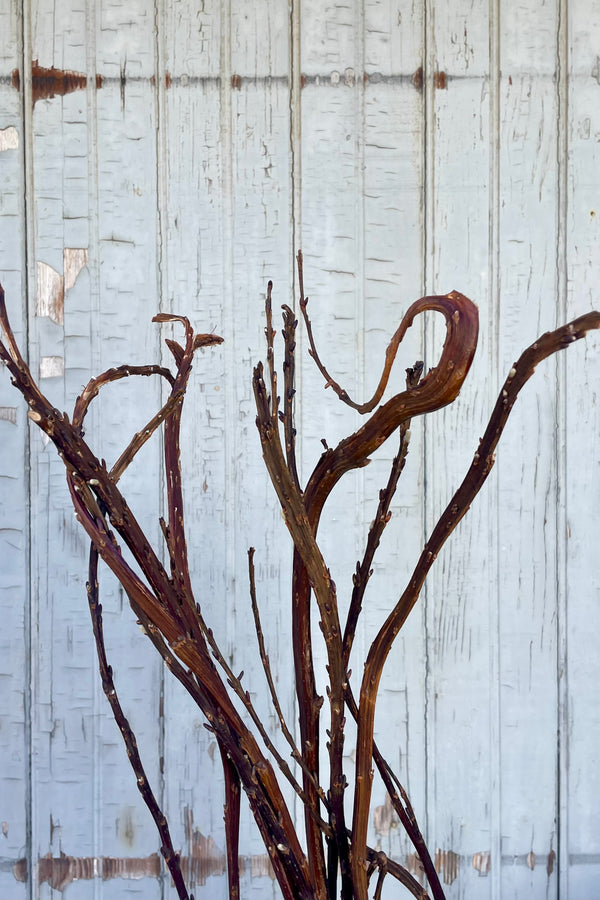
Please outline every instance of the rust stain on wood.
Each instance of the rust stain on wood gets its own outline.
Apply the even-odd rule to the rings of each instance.
[[[549,878],[552,874],[554,869],[554,865],[556,857],[555,851],[553,849],[549,852],[548,856],[546,870]]]
[[[231,80],[231,84],[233,89],[237,89],[238,90],[241,88],[242,80],[241,76],[238,74],[233,74]]]
[[[415,72],[412,78],[412,82],[414,86],[417,90],[421,91],[423,87],[423,67],[419,66]]]
[[[167,89],[171,87],[172,83],[172,77],[170,71],[165,71],[164,76],[164,84]],[[152,86],[156,86],[156,79],[155,75],[151,75],[150,82]]]
[[[527,865],[532,871],[534,870],[536,863],[536,858],[535,853],[531,850],[528,854],[526,859]]]
[[[434,84],[435,88],[442,90],[447,89],[447,77],[445,71],[436,71],[434,74]]]
[[[86,74],[68,70],[64,70],[53,67],[44,67],[39,65],[39,61],[36,59],[32,61],[31,79],[32,91],[32,101],[34,105],[40,99],[51,99],[57,96],[61,96],[87,87],[88,79]],[[16,90],[21,90],[21,78],[19,69],[14,69],[11,78],[11,84]],[[97,89],[102,88],[103,78],[99,75],[95,76],[95,85]]]

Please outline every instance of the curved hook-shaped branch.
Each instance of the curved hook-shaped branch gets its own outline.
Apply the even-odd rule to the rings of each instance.
[[[459,292],[453,291],[445,296],[425,296],[413,303],[405,315],[396,334],[404,335],[419,314],[429,310],[441,312],[446,319],[446,337],[438,365],[429,371],[419,384],[396,395],[379,407],[361,428],[338,444],[336,448],[327,450],[323,453],[308,482],[305,493],[307,510],[312,526],[316,528],[324,503],[334,486],[346,472],[367,464],[369,456],[407,419],[442,408],[456,399],[472,363],[477,344],[478,332],[478,311],[474,303]]]

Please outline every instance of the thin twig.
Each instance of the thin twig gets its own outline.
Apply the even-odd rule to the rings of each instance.
[[[284,432],[287,463],[296,486],[300,488],[295,451],[295,444],[296,430],[294,426],[295,366],[295,333],[298,322],[290,306],[284,305],[283,310],[284,327],[282,333],[284,340],[284,360],[283,364],[284,380],[284,408],[279,414],[284,426]]]
[[[386,487],[380,491],[378,508],[370,527],[365,551],[362,562],[357,563],[356,571],[353,577],[353,589],[344,633],[343,648],[345,665],[347,666],[355,634],[356,626],[361,609],[365,589],[372,573],[371,565],[385,527],[391,518],[390,507],[401,474],[405,465],[410,438],[410,418],[399,427],[399,450],[393,460]],[[407,390],[417,386],[423,369],[423,362],[417,362],[414,367],[406,370],[407,374]]]
[[[302,769],[305,774],[311,779],[321,801],[329,811],[329,805],[323,789],[315,779],[305,762],[286,723],[275,687],[271,669],[269,657],[266,650],[258,606],[256,592],[254,561],[255,548],[251,547],[248,551],[249,583],[251,602],[260,657],[267,682],[271,698],[282,732],[290,747],[292,758]],[[304,792],[301,796],[305,804],[309,801]]]
[[[213,631],[207,625],[199,609],[197,613],[202,631],[211,649],[213,655],[227,677],[227,682],[241,701],[258,731],[266,747],[273,756],[282,772],[305,805],[307,802],[307,798],[302,788],[293,775],[287,762],[276,748],[253,704],[249,693],[242,685],[243,672],[236,676],[226,660],[215,639]]]
[[[195,900],[188,893],[181,871],[179,854],[174,850],[167,821],[154,795],[139,755],[136,738],[119,701],[113,677],[112,667],[108,664],[103,633],[102,608],[98,598],[98,550],[91,544],[89,556],[89,570],[87,586],[87,594],[103,689],[106,696],[126,747],[128,757],[136,778],[137,787],[154,820],[161,839],[161,852],[168,867],[180,900]]]

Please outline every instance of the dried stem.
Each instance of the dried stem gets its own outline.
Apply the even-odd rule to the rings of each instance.
[[[296,763],[301,767],[304,773],[310,780],[318,796],[325,808],[329,810],[329,804],[322,788],[315,780],[313,775],[308,768],[285,721],[273,679],[269,657],[266,651],[256,594],[254,562],[253,561],[255,549],[250,547],[248,554],[249,577],[251,602],[257,639],[261,661],[269,689],[270,696],[283,734],[291,749],[291,754]],[[312,809],[308,803],[308,799],[305,793],[297,790],[306,807]],[[318,825],[323,830],[322,824],[318,815],[316,819]]]
[[[353,589],[344,634],[343,644],[344,660],[347,667],[365,590],[372,572],[371,565],[385,527],[391,518],[390,507],[401,474],[405,465],[410,437],[410,418],[399,427],[399,450],[393,460],[386,488],[380,491],[378,508],[370,527],[365,551],[362,562],[357,563],[356,571],[353,577]],[[423,370],[423,362],[417,362],[414,367],[406,370],[407,378],[407,391],[417,386]]]
[[[161,839],[161,851],[169,870],[180,900],[194,900],[193,896],[188,895],[181,871],[179,855],[174,850],[167,821],[154,795],[141,761],[135,736],[120,704],[114,682],[112,668],[108,663],[103,635],[102,608],[98,598],[98,552],[92,544],[89,555],[89,570],[87,586],[88,600],[103,689],[126,746],[128,757],[136,778],[136,782],[143,799],[153,818]]]
[[[284,717],[267,654],[257,601],[252,548],[248,558],[251,600],[260,658],[281,730],[302,773],[301,786],[269,736],[242,683],[222,654],[193,594],[186,545],[179,441],[182,407],[196,349],[221,342],[216,335],[195,335],[187,318],[162,314],[153,321],[183,325],[184,343],[166,339],[175,362],[175,374],[162,366],[120,366],[92,379],[75,403],[73,421],[51,406],[34,381],[12,335],[0,286],[0,355],[29,406],[29,416],[53,440],[66,467],[68,484],[76,514],[91,541],[88,595],[103,685],[122,733],[140,790],[159,829],[162,852],[182,899],[188,896],[166,821],[147,782],[133,734],[117,698],[104,645],[96,566],[100,555],[122,584],[135,615],[164,661],[203,712],[219,746],[225,777],[224,815],[230,900],[240,900],[239,852],[240,792],[244,789],[285,900],[366,900],[371,877],[377,875],[373,898],[379,900],[388,875],[401,883],[418,900],[429,900],[429,894],[406,869],[366,844],[374,761],[395,810],[420,859],[435,900],[444,900],[444,893],[406,792],[373,740],[377,690],[387,656],[413,605],[441,547],[468,509],[492,468],[496,445],[518,395],[538,363],[600,325],[600,313],[591,313],[539,338],[511,369],[469,470],[429,537],[405,590],[375,637],[367,656],[357,705],[348,682],[348,663],[374,557],[390,515],[390,507],[408,451],[411,418],[442,408],[456,398],[470,367],[477,342],[478,322],[476,306],[460,293],[421,298],[409,308],[387,348],[382,375],[371,400],[357,404],[331,376],[317,352],[304,294],[302,255],[298,254],[300,306],[315,363],[340,400],[369,417],[360,428],[321,455],[303,491],[298,478],[294,421],[295,338],[297,322],[291,309],[284,305],[283,404],[277,394],[271,281],[266,296],[267,387],[262,363],[254,369],[253,385],[263,456],[294,545],[292,585],[292,632],[301,747],[297,746]],[[345,629],[341,629],[336,588],[317,540],[320,517],[330,492],[346,472],[368,464],[370,455],[398,429],[400,444],[368,535],[363,558],[357,565]],[[105,385],[131,375],[158,375],[168,381],[170,393],[162,407],[130,441],[110,471],[84,440],[83,422],[91,402]],[[171,563],[168,575],[116,484],[146,441],[163,425],[168,521],[160,520]],[[384,395],[401,340],[417,315],[430,309],[444,314],[447,334],[438,365],[423,378],[421,362],[407,370],[406,389],[375,408]],[[320,710],[323,701],[316,692],[311,629],[311,599],[314,594],[327,655],[329,783],[326,795],[319,779]],[[357,749],[351,829],[345,824],[343,752],[346,707],[357,721]],[[267,750],[304,805],[307,852],[303,851]],[[132,554],[139,572],[124,559],[119,539]],[[261,751],[256,731],[267,749]]]
[[[56,445],[67,469],[72,499],[78,516],[98,552],[120,580],[134,606],[156,627],[183,665],[191,670],[198,685],[198,699],[219,743],[229,754],[238,772],[286,900],[314,897],[309,869],[273,769],[261,752],[253,735],[243,722],[212,662],[201,633],[190,588],[184,542],[178,466],[179,450],[177,442],[181,401],[177,402],[166,421],[165,445],[169,478],[173,480],[173,489],[168,493],[170,548],[171,556],[182,569],[175,580],[168,576],[103,461],[98,460],[82,437],[80,428],[73,427],[66,415],[53,408],[34,382],[15,342],[6,312],[4,293],[0,287],[0,318],[4,339],[0,344],[0,357],[6,362],[15,384],[23,394],[30,408],[30,418],[39,425]],[[192,336],[185,319],[186,345],[183,349],[174,340],[168,343],[179,369],[173,384],[172,397],[185,387],[194,350],[218,339],[211,335]],[[113,527],[130,550],[141,570],[137,575],[125,561],[112,534],[98,513],[100,509],[107,509]],[[158,316],[158,322],[172,321],[173,317]]]

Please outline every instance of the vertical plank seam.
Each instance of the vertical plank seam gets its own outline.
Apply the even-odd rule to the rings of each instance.
[[[297,314],[298,310],[297,300],[298,290],[295,254],[303,245],[302,224],[302,81],[301,0],[290,0],[289,15],[289,118],[290,226],[290,274],[289,281],[292,307]],[[296,351],[294,414],[295,422],[299,435],[303,434],[302,421],[302,367],[304,342],[303,327],[296,329]],[[293,796],[294,819],[302,833],[304,827],[303,822],[304,810],[295,792]],[[298,700],[296,690],[292,687],[291,698],[292,713],[291,722],[299,723]],[[296,457],[298,470],[302,481],[303,440],[296,440]]]
[[[500,516],[499,511],[500,473],[489,487],[490,499],[495,515],[490,515],[489,546],[495,581],[495,590],[489,590],[489,612],[490,744],[490,797],[491,875],[489,887],[489,897],[501,898],[502,870],[501,811],[502,807],[501,752],[501,700],[500,677],[501,666],[500,643]],[[500,303],[500,154],[501,24],[500,0],[490,0],[489,8],[489,224],[488,251],[489,255],[487,324],[490,337],[490,365],[493,396],[498,392],[498,382]]]
[[[423,219],[422,236],[423,257],[422,262],[424,296],[432,291],[434,271],[433,259],[434,247],[433,213],[434,199],[434,173],[433,169],[434,151],[434,88],[432,74],[435,68],[434,21],[433,4],[428,0],[423,1],[423,79],[422,94],[423,100],[422,155],[423,163],[422,212]],[[432,620],[431,597],[427,580],[423,590],[423,615],[425,664],[424,707],[424,770],[425,774],[424,797],[425,812],[423,829],[427,844],[430,845],[435,836],[436,817],[435,812],[435,769],[430,766],[433,755],[429,751],[435,740],[435,704],[431,704],[433,692],[430,646],[430,639]],[[428,513],[429,493],[428,487],[429,425],[426,418],[423,423],[423,491],[422,544],[427,542],[430,517]],[[427,370],[428,331],[423,323],[421,329],[424,363]]]
[[[290,0],[289,69],[289,131],[291,216],[290,229],[290,254],[291,268],[289,281],[292,308],[298,312],[296,299],[298,289],[295,256],[298,250],[302,249],[303,240],[302,229],[302,81],[301,58],[302,49],[301,32],[301,0]],[[295,371],[296,381],[295,385],[296,389],[294,414],[297,422],[301,420],[302,408],[302,365],[304,341],[303,328],[298,328],[296,332],[296,349],[295,354],[297,362]],[[302,473],[302,449],[303,443],[300,439],[296,445],[298,469]]]
[[[165,15],[163,0],[154,0],[154,22],[155,26],[154,67],[155,156],[156,174],[156,285],[158,308],[161,312],[172,311],[172,298],[163,296],[168,283],[168,254],[165,250],[165,225],[168,213],[168,186],[164,168],[167,156],[167,136],[164,29]],[[158,785],[158,802],[168,819],[164,758],[166,751],[165,704],[165,668],[161,663],[159,667],[158,728],[158,747],[159,763],[157,775]],[[157,502],[161,518],[165,516],[165,498],[162,486],[165,482],[165,468],[163,447],[164,431],[159,429],[159,481]],[[160,859],[161,876],[159,880],[161,900],[165,900],[170,882],[162,853]],[[170,360],[165,359],[166,352],[161,330],[157,328],[155,340],[158,344],[158,353],[163,365],[169,365]],[[166,565],[166,546],[157,527],[157,536],[160,560]],[[161,404],[166,398],[166,387],[163,379],[158,379],[156,390]]]
[[[557,624],[557,786],[556,792],[557,824],[558,900],[569,898],[569,863],[568,796],[569,778],[568,733],[569,708],[568,699],[568,656],[567,551],[566,544],[568,499],[566,495],[567,473],[566,418],[567,408],[567,354],[562,354],[556,361],[556,387],[557,395],[556,422],[557,439],[555,443],[557,488],[556,558]],[[568,0],[558,0],[558,20],[556,54],[557,126],[557,249],[556,256],[557,316],[563,323],[567,317],[568,272],[567,265],[568,164],[569,137],[568,132],[568,72],[569,66],[568,43]]]
[[[37,893],[37,868],[34,864],[33,840],[35,819],[35,792],[33,780],[33,698],[36,684],[32,640],[33,624],[36,618],[34,614],[34,593],[32,589],[33,565],[31,499],[33,494],[32,452],[29,423],[25,423],[24,442],[26,491],[25,532],[27,571],[28,575],[25,587],[24,605],[25,645],[26,663],[24,697],[26,778],[25,798],[26,802],[25,819],[27,870],[27,895],[30,900],[34,900]],[[30,331],[30,311],[34,286],[33,154],[33,105],[30,75],[31,69],[31,13],[28,0],[22,0],[19,20],[20,26],[21,104],[23,139],[23,208],[24,214],[23,253],[25,268],[21,318],[24,334],[25,359],[29,363]]]
[[[230,657],[235,644],[235,558],[236,554],[235,507],[235,488],[236,476],[234,460],[236,446],[235,431],[232,425],[237,418],[235,384],[235,319],[233,305],[234,292],[233,285],[235,279],[233,245],[235,230],[233,203],[232,78],[231,51],[232,36],[231,29],[231,0],[222,0],[221,9],[220,107],[220,129],[223,211],[223,323],[225,337],[224,350],[226,379],[225,383],[224,412],[225,498],[224,505],[225,533],[229,536],[226,547],[226,612],[227,646]]]
[[[366,311],[365,268],[366,243],[365,236],[365,59],[365,0],[360,0],[355,6],[355,38],[354,67],[355,75],[354,92],[355,108],[354,112],[355,128],[355,177],[356,181],[355,238],[356,253],[355,270],[354,310],[356,359],[355,366],[356,377],[355,396],[365,397],[365,368],[366,364],[365,345]],[[355,486],[355,541],[356,559],[360,559],[363,552],[362,546],[369,518],[365,503],[365,467],[358,470]],[[361,648],[362,658],[366,658],[364,642],[365,616],[362,620]]]
[[[100,272],[99,211],[98,189],[99,183],[96,74],[97,70],[97,55],[96,36],[98,32],[100,5],[93,0],[86,0],[86,22],[87,70],[88,77],[86,91],[88,151],[87,158],[88,190],[88,263],[90,291],[90,361],[92,373],[101,372],[100,290],[99,285]],[[102,831],[103,809],[103,772],[101,763],[102,725],[105,700],[96,668],[94,667],[92,711],[92,755],[93,787],[92,838],[94,859],[99,860],[103,855],[103,835]],[[94,888],[94,899],[98,900],[104,894],[99,872],[95,869]],[[96,403],[93,412],[95,426],[101,434],[101,405]]]

